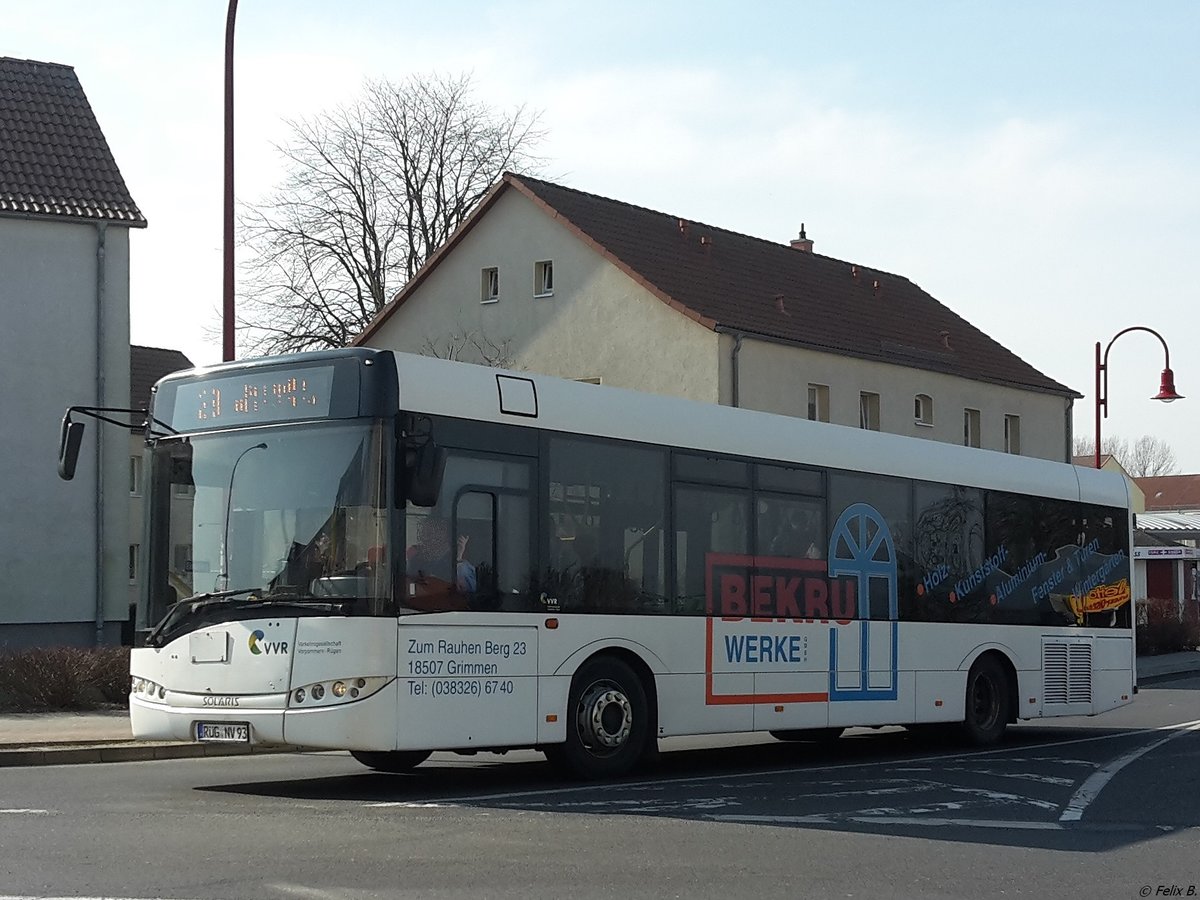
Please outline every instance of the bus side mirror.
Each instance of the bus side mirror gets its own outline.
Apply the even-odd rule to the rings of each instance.
[[[77,463],[81,443],[84,431],[84,423],[71,421],[69,412],[64,417],[61,425],[58,470],[60,478],[68,481],[73,479]]]
[[[439,497],[445,467],[446,455],[445,450],[436,445],[432,440],[428,440],[419,447],[405,451],[406,472],[405,495],[408,502],[421,507],[432,507],[436,505]]]

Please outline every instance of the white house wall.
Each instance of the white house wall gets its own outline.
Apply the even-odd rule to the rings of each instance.
[[[432,341],[443,355],[448,336],[481,335],[499,345],[509,341],[513,367],[572,379],[599,378],[606,384],[710,402],[718,401],[718,336],[664,304],[519,193],[512,189],[499,198],[494,206],[370,340],[372,346],[423,353]],[[554,296],[534,297],[535,263],[553,261]],[[499,300],[481,304],[483,268],[499,268]],[[479,361],[469,352],[461,359]]]
[[[97,397],[96,333],[98,228],[91,224],[0,217],[0,311],[5,325],[0,331],[0,372],[4,385],[0,405],[4,423],[0,451],[0,510],[0,647],[58,643],[93,644],[97,592],[95,518],[97,433],[103,443],[104,529],[105,640],[114,640],[127,613],[128,567],[128,433],[88,421],[75,481],[61,482],[56,472],[60,419],[68,405],[126,405],[129,398],[128,229],[110,225],[106,230],[104,398]]]
[[[809,383],[829,386],[830,422],[858,427],[860,421],[859,392],[871,392],[880,395],[880,431],[962,444],[964,408],[981,410],[981,448],[1003,451],[1005,415],[1020,416],[1020,449],[1022,455],[1064,461],[1068,451],[1066,400],[1062,397],[991,384],[924,370],[813,351],[746,338],[738,354],[739,406],[806,418]],[[933,401],[933,425],[917,424],[914,417],[914,401],[916,394],[927,394]],[[725,336],[723,356],[730,360],[734,338]]]
[[[369,340],[372,346],[427,354],[431,344],[445,357],[451,338],[461,347],[466,337],[482,338],[506,349],[510,367],[572,379],[600,379],[604,384],[728,405],[733,405],[733,336],[711,330],[664,303],[517,190],[507,190]],[[830,386],[831,422],[858,426],[860,390],[879,393],[882,431],[962,444],[964,409],[981,410],[981,447],[1004,450],[1004,415],[1020,416],[1021,455],[1060,460],[1068,459],[1068,401],[1064,398],[900,366],[805,350],[747,338],[738,354],[738,406],[803,417],[807,415],[807,385],[812,382]],[[535,297],[535,263],[553,260],[554,295]],[[914,396],[919,392],[933,397],[933,427],[914,422]],[[483,268],[499,269],[499,299],[481,303]],[[480,361],[470,348],[456,359]]]

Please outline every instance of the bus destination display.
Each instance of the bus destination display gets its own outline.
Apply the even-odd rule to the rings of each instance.
[[[323,366],[298,369],[274,369],[180,384],[177,391],[172,419],[172,426],[181,430],[229,425],[233,426],[276,422],[325,416],[329,414],[335,366]]]

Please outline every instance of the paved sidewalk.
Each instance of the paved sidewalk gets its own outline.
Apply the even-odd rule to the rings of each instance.
[[[265,753],[295,752],[301,748],[281,746],[262,746],[139,741],[134,741],[127,711],[118,709],[83,713],[64,712],[17,714],[0,714],[0,767],[15,766],[109,762]],[[1138,657],[1138,683],[1144,685],[1165,678],[1200,671],[1200,650],[1148,657]]]

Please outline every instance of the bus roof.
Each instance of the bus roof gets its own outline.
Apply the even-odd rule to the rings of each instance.
[[[1123,475],[1052,461],[867,430],[740,408],[735,408],[528,373],[510,371],[416,355],[396,353],[401,408],[412,411],[544,429],[571,434],[599,436],[824,467],[984,488],[1128,508],[1129,494]],[[519,410],[503,408],[502,394],[529,396]]]

